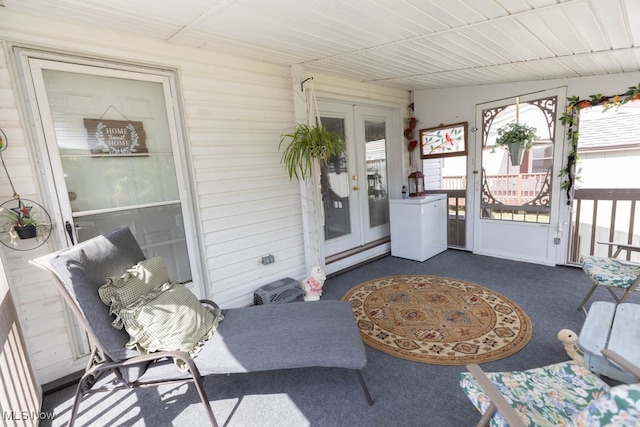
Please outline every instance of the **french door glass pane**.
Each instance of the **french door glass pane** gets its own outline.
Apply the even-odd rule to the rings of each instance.
[[[389,223],[389,208],[387,188],[386,145],[386,125],[385,121],[377,121],[365,120],[365,150],[367,181],[367,191],[369,203],[369,220],[370,228],[377,227]]]
[[[321,168],[321,178],[322,194],[325,217],[325,223],[324,228],[326,241],[351,234],[350,209],[349,199],[350,191],[350,184],[348,170],[347,157],[343,154],[331,158],[327,165]],[[341,118],[333,118],[321,117],[322,124],[330,131],[345,135],[345,121]]]

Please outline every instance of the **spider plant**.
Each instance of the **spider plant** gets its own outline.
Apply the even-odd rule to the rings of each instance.
[[[304,124],[299,124],[290,132],[282,134],[280,143],[278,147],[279,151],[283,145],[287,144],[280,161],[284,164],[290,179],[294,177],[299,180],[308,177],[312,175],[314,158],[322,166],[326,165],[331,157],[340,155],[346,151],[346,141],[344,135],[327,130],[325,126],[312,126]]]

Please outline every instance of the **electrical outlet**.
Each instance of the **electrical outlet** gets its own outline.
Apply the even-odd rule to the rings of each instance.
[[[267,265],[275,262],[275,258],[272,254],[268,254],[270,255],[263,256],[260,262],[264,265]]]

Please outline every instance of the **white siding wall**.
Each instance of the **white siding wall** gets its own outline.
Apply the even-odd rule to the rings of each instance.
[[[254,290],[265,283],[287,276],[301,277],[305,271],[298,184],[290,182],[281,165],[277,148],[280,132],[294,121],[289,68],[164,44],[57,23],[43,22],[17,15],[1,18],[0,36],[5,40],[68,51],[80,55],[91,55],[178,69],[184,105],[190,166],[196,197],[196,215],[200,221],[203,262],[210,285],[210,296],[224,306],[235,306],[249,303]],[[69,339],[59,297],[48,278],[25,263],[29,259],[54,248],[50,245],[35,252],[1,251],[6,264],[13,266],[8,272],[29,345],[35,370],[42,384],[83,367],[84,361],[73,362]],[[0,126],[8,135],[11,144],[4,155],[18,191],[25,197],[42,200],[38,195],[38,169],[25,140],[4,60],[0,72],[1,107]],[[266,267],[258,263],[261,255],[273,253],[277,262]],[[2,201],[10,197],[12,192],[5,183],[0,186]]]
[[[299,183],[289,180],[280,162],[279,142],[281,132],[295,123],[291,70],[286,67],[184,47],[48,20],[41,20],[0,10],[0,37],[3,41],[100,58],[177,69],[184,108],[188,164],[193,186],[196,215],[201,232],[199,244],[203,249],[202,262],[209,285],[210,296],[224,307],[245,305],[251,302],[253,292],[257,287],[277,279],[289,276],[301,279],[306,272]],[[60,298],[47,276],[28,265],[27,260],[56,249],[52,241],[36,251],[20,252],[0,248],[10,284],[13,291],[35,372],[40,383],[46,383],[84,367],[85,360],[73,360],[70,340]],[[9,147],[3,154],[16,187],[21,195],[47,205],[39,180],[40,173],[31,142],[26,141],[27,124],[15,95],[19,90],[17,82],[12,82],[5,57],[11,53],[4,51],[0,58],[0,125],[10,139]],[[339,80],[335,86],[337,93],[352,87],[348,94],[364,98],[405,103],[404,92],[384,90],[368,85],[365,91],[356,83]],[[0,185],[0,201],[10,199],[12,192],[4,179]],[[266,253],[275,255],[275,263],[265,266],[258,262]]]

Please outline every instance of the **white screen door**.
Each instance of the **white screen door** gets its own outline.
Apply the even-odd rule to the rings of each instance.
[[[476,133],[474,178],[475,200],[473,252],[481,254],[529,262],[552,265],[563,263],[566,243],[560,240],[563,233],[562,224],[566,223],[568,210],[561,207],[560,181],[557,177],[562,166],[563,140],[562,136],[563,128],[559,125],[558,118],[564,107],[565,94],[559,89],[479,105],[475,108],[480,130]],[[496,144],[497,130],[514,121],[536,128],[537,140],[531,149],[512,159],[510,152]]]

